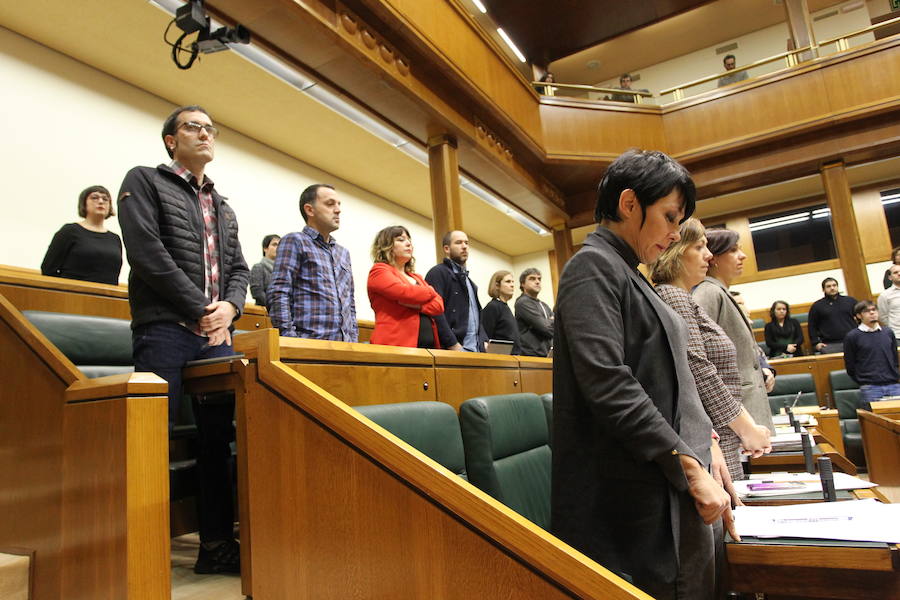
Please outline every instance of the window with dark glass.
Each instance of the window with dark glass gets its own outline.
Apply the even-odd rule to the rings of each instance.
[[[900,246],[900,188],[897,188],[880,192],[881,201],[885,214],[892,247]]]
[[[757,267],[759,271],[833,259],[837,257],[833,235],[830,209],[825,204],[752,218],[749,227],[751,232],[757,263]]]

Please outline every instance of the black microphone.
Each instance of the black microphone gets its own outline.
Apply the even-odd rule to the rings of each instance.
[[[824,500],[827,502],[833,502],[837,500],[834,482],[833,468],[832,463],[830,458],[826,456],[821,456],[817,460]]]
[[[806,473],[815,473],[815,466],[813,459],[812,447],[809,438],[809,434],[801,434],[801,441],[805,464]]]

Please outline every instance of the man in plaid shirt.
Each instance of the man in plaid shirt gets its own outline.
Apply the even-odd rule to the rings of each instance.
[[[358,342],[358,330],[354,297],[354,287],[349,252],[330,236],[340,225],[341,202],[332,186],[325,184],[313,184],[305,189],[300,196],[299,208],[306,225],[301,231],[288,234],[280,242],[267,295],[268,311],[271,320],[282,336]]]

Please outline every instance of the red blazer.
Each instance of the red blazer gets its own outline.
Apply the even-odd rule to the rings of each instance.
[[[419,284],[414,286],[392,266],[384,263],[375,263],[371,269],[368,278],[367,289],[370,302],[375,314],[375,326],[369,342],[375,344],[417,347],[420,320],[419,313],[434,316],[444,313],[443,298],[417,273],[410,274]],[[422,306],[420,311],[403,306],[400,303]]]

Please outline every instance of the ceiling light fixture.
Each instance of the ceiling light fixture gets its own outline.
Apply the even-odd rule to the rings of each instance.
[[[487,9],[484,5],[480,0],[472,0],[472,2],[481,13],[487,13]]]
[[[497,30],[498,33],[507,45],[521,62],[527,62],[525,57],[508,35],[503,29],[498,27]]]

